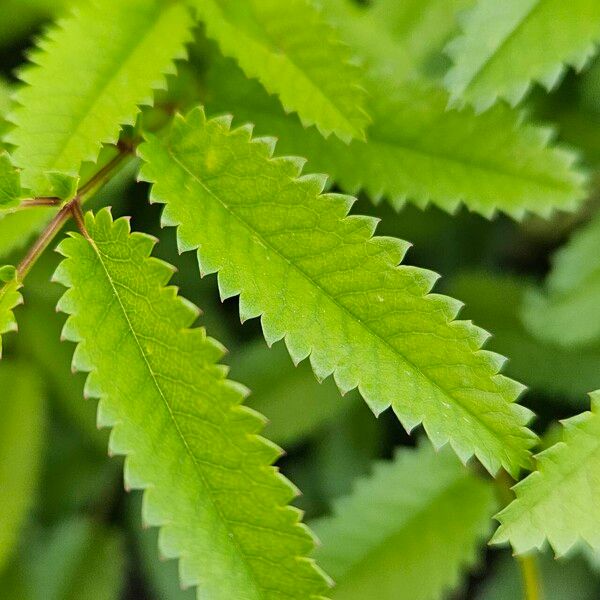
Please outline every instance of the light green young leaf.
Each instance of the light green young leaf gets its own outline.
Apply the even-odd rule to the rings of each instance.
[[[46,173],[56,171],[76,178],[83,161],[96,161],[102,145],[116,142],[121,125],[134,123],[140,105],[152,103],[152,90],[165,86],[164,75],[174,72],[173,60],[185,57],[184,44],[190,40],[191,17],[181,2],[164,2],[160,0],[106,0],[100,3],[91,2],[75,8],[71,17],[60,20],[57,26],[50,30],[31,54],[33,64],[21,72],[21,79],[28,84],[19,90],[16,100],[19,105],[10,119],[17,125],[6,138],[17,147],[13,156],[15,165],[22,169],[22,185],[36,196],[50,195],[52,191]]]
[[[126,560],[124,538],[119,532],[83,518],[75,518],[61,523],[48,531],[34,530],[38,534],[32,542],[29,556],[23,559],[31,600],[119,600],[124,589]]]
[[[585,540],[594,550],[600,550],[600,505],[597,501],[600,491],[600,390],[591,394],[593,410],[564,421],[563,440],[537,455],[537,470],[514,487],[516,499],[497,516],[501,524],[492,541],[497,543],[510,542],[516,553],[523,553],[535,548],[541,548],[547,539],[558,556],[566,554],[578,540]]]
[[[523,310],[523,319],[528,329],[541,339],[563,346],[580,346],[600,340],[600,251],[600,216],[596,216],[586,227],[575,233],[570,242],[555,255],[553,268],[547,279],[545,291],[531,290],[527,297]]]
[[[18,170],[13,166],[10,158],[7,152],[0,150],[0,210],[10,208],[18,205],[21,197],[21,193],[20,176]]]
[[[70,315],[63,330],[66,338],[79,342],[74,358],[74,367],[90,372],[85,389],[86,396],[100,397],[98,418],[101,425],[113,427],[109,447],[111,454],[125,454],[125,485],[131,489],[145,489],[143,516],[145,524],[161,527],[159,543],[163,557],[180,559],[180,574],[183,586],[198,586],[198,598],[258,600],[268,595],[318,600],[328,587],[324,576],[307,556],[315,542],[300,520],[299,512],[288,505],[297,490],[271,466],[281,453],[277,447],[257,435],[263,426],[261,416],[240,404],[247,390],[226,378],[226,368],[218,363],[224,350],[201,329],[189,329],[199,311],[177,295],[174,287],[165,287],[173,272],[171,265],[149,257],[155,241],[145,234],[130,234],[127,220],[113,221],[107,209],[95,216],[88,214],[85,221],[90,240],[76,234],[61,244],[60,252],[66,256],[54,278],[69,287],[58,307]]]
[[[241,320],[260,316],[265,336],[269,345],[283,338],[295,363],[308,357],[319,380],[332,374],[343,393],[357,387],[376,415],[391,406],[408,430],[422,423],[436,447],[449,441],[463,461],[475,454],[492,473],[502,466],[514,473],[529,462],[529,450],[536,437],[525,427],[532,413],[515,402],[523,386],[499,374],[504,358],[480,349],[488,334],[470,323],[454,320],[461,305],[451,298],[429,293],[437,277],[433,272],[408,266],[398,266],[410,244],[394,238],[373,237],[377,220],[362,216],[347,216],[355,199],[337,194],[321,194],[327,178],[319,175],[302,175],[302,159],[273,157],[274,139],[253,139],[248,126],[230,131],[228,119],[206,120],[203,110],[196,109],[186,118],[179,116],[164,139],[152,138],[140,147],[140,154],[146,162],[141,177],[155,184],[150,196],[154,202],[166,203],[162,223],[178,226],[178,239],[181,250],[197,250],[201,273],[217,273],[222,298],[240,295]]]
[[[335,502],[333,516],[311,523],[322,543],[316,554],[317,558],[328,570],[336,582],[332,597],[337,600],[363,600],[370,597],[385,600],[436,600],[458,585],[464,572],[475,563],[479,549],[491,529],[491,517],[496,507],[493,487],[464,468],[446,448],[438,455],[427,445],[415,450],[398,450],[394,461],[376,463],[372,477],[358,481],[353,494]]]
[[[14,267],[7,266],[2,268],[2,275],[0,278],[0,358],[2,358],[2,337],[5,333],[14,332],[18,329],[13,310],[24,301],[20,292],[21,285]]]
[[[228,61],[218,61],[208,76],[207,108],[212,114],[232,112],[240,122],[255,122],[258,135],[276,135],[281,152],[309,158],[309,168],[329,174],[344,191],[353,194],[363,188],[375,202],[385,195],[395,207],[400,207],[407,199],[422,207],[431,202],[449,212],[454,212],[462,202],[470,209],[490,218],[500,210],[520,220],[527,212],[548,216],[556,209],[573,210],[585,196],[585,177],[574,167],[575,155],[562,148],[550,146],[551,130],[524,123],[514,111],[501,106],[478,117],[471,110],[446,112],[446,92],[419,81],[396,85],[379,76],[370,77],[372,125],[368,128],[368,142],[354,141],[348,146],[335,139],[324,140],[314,128],[305,129],[294,115],[286,115],[275,98],[270,97],[253,82],[249,81]]]
[[[290,363],[288,354],[283,344],[277,344],[269,349],[262,340],[231,357],[231,374],[236,380],[243,381],[253,391],[248,401],[249,406],[267,417],[269,421],[265,432],[270,439],[286,448],[298,443],[314,433],[345,411],[357,401],[357,395],[353,393],[342,399],[333,381],[329,379],[319,384],[315,381],[309,365],[303,363],[295,367]]]
[[[364,107],[366,95],[361,86],[360,68],[350,63],[349,49],[339,41],[336,34],[309,0],[252,0],[240,1],[191,0],[199,16],[205,22],[207,35],[217,41],[224,55],[235,58],[248,77],[258,78],[269,93],[278,95],[287,112],[296,111],[304,125],[315,124],[321,133],[327,137],[332,132],[347,142],[354,138],[365,139],[365,126],[370,122]]]
[[[5,565],[13,549],[22,525],[35,497],[40,467],[45,413],[44,406],[44,398],[36,371],[26,364],[7,364],[0,365],[0,507],[0,572]]]
[[[446,86],[451,94],[451,102],[460,105],[466,102],[475,106],[478,111],[485,110],[498,99],[503,98],[515,106],[523,97],[534,81],[550,89],[556,85],[568,66],[581,69],[596,52],[596,45],[600,40],[600,4],[595,0],[575,0],[569,3],[562,0],[481,0],[466,14],[462,25],[463,33],[452,41],[447,50],[455,64],[445,77]]]
[[[445,289],[451,295],[466,303],[465,318],[471,318],[485,328],[494,332],[489,344],[490,349],[510,358],[506,366],[506,373],[536,390],[548,392],[552,398],[567,396],[575,404],[583,409],[582,397],[588,390],[600,387],[600,343],[583,348],[571,349],[546,342],[542,342],[527,331],[520,317],[521,307],[530,287],[525,280],[509,276],[498,276],[482,273],[463,273],[449,283]]]

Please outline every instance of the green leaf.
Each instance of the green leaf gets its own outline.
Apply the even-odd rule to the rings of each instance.
[[[422,82],[390,84],[386,77],[373,76],[369,83],[373,124],[368,128],[368,142],[354,141],[348,146],[335,139],[324,140],[314,128],[305,129],[294,115],[286,115],[277,101],[269,97],[254,83],[245,79],[230,62],[220,61],[215,64],[208,77],[207,109],[212,113],[232,112],[239,121],[256,123],[257,135],[276,135],[281,153],[308,157],[310,169],[330,174],[343,191],[354,194],[363,188],[375,202],[384,196],[398,209],[407,199],[422,207],[431,202],[449,212],[455,212],[462,202],[471,210],[492,218],[498,209],[520,220],[527,212],[548,216],[556,209],[573,210],[585,196],[585,177],[574,167],[575,155],[563,148],[549,146],[550,130],[524,123],[519,115],[503,106],[477,117],[471,110],[446,112],[447,95],[443,91]]]
[[[99,424],[113,427],[109,447],[111,454],[125,454],[125,486],[131,489],[145,489],[143,516],[145,524],[162,527],[159,542],[162,555],[168,558],[179,558],[182,585],[198,587],[198,596],[214,599],[259,599],[268,595],[318,600],[327,588],[325,577],[306,556],[313,549],[314,539],[300,521],[299,511],[286,505],[295,497],[296,489],[271,466],[281,450],[257,435],[263,425],[261,416],[240,404],[246,392],[242,386],[226,379],[226,368],[218,363],[224,350],[201,329],[188,329],[197,316],[197,309],[176,295],[174,287],[165,287],[173,272],[170,266],[149,256],[155,241],[147,235],[130,233],[127,219],[113,222],[107,209],[95,216],[88,214],[85,220],[89,241],[78,234],[62,243],[59,251],[66,256],[54,278],[69,287],[58,307],[70,315],[63,330],[66,338],[79,342],[74,358],[74,367],[90,372],[85,389],[86,396],[99,397]]]
[[[317,432],[355,404],[358,396],[353,393],[341,400],[338,390],[331,379],[318,384],[315,380],[309,365],[303,363],[295,367],[290,363],[288,354],[283,344],[277,344],[268,349],[263,340],[231,356],[231,375],[244,383],[253,391],[248,401],[249,406],[267,417],[269,421],[266,430],[269,438],[287,449]]]
[[[1,364],[0,369],[0,507],[0,572],[13,550],[22,526],[35,497],[40,467],[43,441],[44,419],[44,398],[36,371],[26,364]]]
[[[11,332],[16,332],[18,329],[13,310],[24,301],[20,292],[21,285],[14,267],[8,266],[2,268],[2,276],[0,279],[0,359],[2,356],[2,335]]]
[[[473,4],[474,0],[380,0],[360,8],[354,0],[320,0],[325,15],[339,31],[345,42],[359,53],[368,67],[395,79],[417,78],[437,74],[446,62],[441,49],[458,27],[457,14]]]
[[[563,440],[537,455],[537,470],[514,487],[516,499],[497,516],[501,524],[492,541],[496,543],[510,542],[516,553],[523,553],[535,548],[541,548],[547,538],[557,555],[565,555],[580,538],[596,550],[600,550],[600,506],[597,500],[600,493],[600,390],[591,394],[593,410],[564,421]]]
[[[436,447],[449,441],[463,461],[475,454],[492,473],[502,465],[514,473],[529,462],[529,448],[536,438],[525,426],[532,413],[514,403],[523,386],[499,374],[503,358],[480,349],[488,334],[470,323],[454,320],[461,306],[454,299],[429,293],[437,277],[433,272],[399,264],[409,245],[395,238],[373,237],[376,219],[347,214],[355,199],[337,194],[321,194],[327,178],[319,175],[301,175],[303,160],[295,158],[273,158],[274,139],[252,139],[250,127],[230,130],[228,118],[207,121],[201,108],[177,119],[165,139],[152,138],[139,151],[146,162],[141,177],[155,183],[150,198],[165,205],[163,224],[177,225],[180,250],[197,250],[201,274],[218,272],[222,298],[240,295],[241,320],[260,316],[264,333],[269,345],[283,338],[295,363],[308,357],[319,380],[332,374],[342,393],[357,387],[376,415],[391,406],[408,430],[422,423]]]
[[[82,161],[96,161],[102,145],[116,142],[121,125],[134,124],[139,105],[152,103],[152,90],[165,86],[164,75],[174,71],[173,60],[185,57],[184,44],[190,40],[191,17],[181,3],[156,0],[106,0],[101,3],[90,2],[76,8],[72,16],[62,20],[47,33],[31,56],[32,65],[21,71],[21,79],[28,84],[19,90],[15,99],[19,105],[11,117],[16,126],[6,138],[17,147],[13,156],[15,165],[21,168],[22,185],[36,196],[50,196],[52,190],[46,174],[54,171],[73,177],[78,177]]]
[[[0,210],[13,207],[19,204],[21,196],[20,176],[18,170],[13,167],[11,160],[7,152],[0,150]]]
[[[335,502],[333,516],[311,523],[322,543],[315,555],[335,579],[334,599],[344,600],[374,598],[382,600],[435,600],[459,584],[462,574],[476,562],[479,549],[491,529],[491,516],[496,506],[493,487],[464,468],[447,449],[438,455],[427,445],[415,450],[398,450],[394,461],[376,463],[372,477],[359,481],[352,495]]]
[[[364,131],[369,119],[364,109],[366,95],[361,86],[360,70],[349,61],[350,53],[309,0],[289,0],[283,3],[278,0],[217,1],[213,0],[192,0],[199,17],[205,22],[207,35],[217,41],[224,55],[235,58],[248,77],[258,78],[269,93],[277,94],[287,112],[296,111],[304,125],[315,124],[324,136],[333,132],[346,142],[354,138],[365,139]]]
[[[485,328],[494,332],[489,344],[490,349],[510,358],[506,366],[506,373],[535,390],[549,392],[550,399],[560,401],[566,395],[573,404],[584,409],[582,397],[588,390],[600,387],[600,343],[583,348],[571,349],[548,342],[541,342],[526,329],[520,318],[521,308],[531,286],[527,282],[516,277],[481,273],[463,273],[446,285],[446,292],[466,303],[464,318],[471,318]]]
[[[595,0],[575,0],[566,4],[563,0],[479,0],[473,9],[465,16],[461,35],[451,42],[447,49],[455,65],[446,75],[445,82],[454,104],[471,103],[479,111],[485,110],[501,97],[515,106],[523,97],[534,81],[550,89],[556,85],[569,65],[580,70],[596,52],[596,45],[600,40],[600,4]]]
[[[600,340],[600,254],[597,250],[600,246],[600,216],[597,216],[584,228],[576,232],[569,243],[554,256],[552,270],[546,281],[546,289],[542,291],[532,289],[527,296],[523,311],[523,318],[527,328],[540,339],[568,347],[579,347]]]
[[[32,600],[118,600],[123,592],[126,561],[124,540],[122,535],[118,532],[84,518],[75,518],[61,523],[48,531],[38,530],[38,536],[31,542],[32,548],[30,554],[25,560],[27,577]]]

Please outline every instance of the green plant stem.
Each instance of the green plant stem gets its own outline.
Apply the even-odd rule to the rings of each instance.
[[[541,581],[537,559],[535,555],[519,556],[514,556],[519,568],[521,575],[524,593],[524,600],[543,600]],[[495,480],[496,485],[501,502],[504,507],[514,500],[514,495],[511,489],[514,483],[509,474],[502,470],[498,475]]]
[[[523,583],[525,600],[542,600],[541,580],[539,571],[538,562],[535,556],[531,555],[525,556],[517,557],[517,561],[519,565]]]
[[[114,173],[131,154],[134,146],[132,145],[118,144],[119,153],[103,167],[87,182],[82,186],[75,197],[61,208],[48,224],[39,237],[27,253],[17,268],[17,275],[19,282],[23,281],[41,255],[48,247],[65,224],[74,216],[79,227],[82,223],[81,214],[81,205],[110,179]],[[32,199],[29,206],[53,206],[48,201],[53,199],[43,198],[44,204],[31,204],[38,199]]]

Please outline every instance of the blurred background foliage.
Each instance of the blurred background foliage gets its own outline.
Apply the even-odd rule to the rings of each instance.
[[[0,369],[0,599],[193,599],[193,592],[179,590],[176,563],[158,561],[155,530],[141,530],[138,492],[130,496],[123,491],[121,459],[106,459],[107,433],[95,428],[95,403],[82,400],[83,376],[70,373],[72,346],[59,342],[63,318],[53,309],[62,289],[47,282],[59,258],[51,253],[38,263],[24,292],[26,302],[19,319],[20,335],[7,337],[6,358]],[[489,220],[462,209],[453,217],[435,208],[419,209],[409,204],[397,212],[384,202],[376,206],[362,197],[353,210],[381,218],[379,233],[409,239],[414,245],[407,262],[443,273],[438,289],[466,303],[462,315],[494,333],[487,347],[509,357],[505,372],[530,387],[522,401],[539,415],[533,427],[542,434],[553,421],[588,409],[587,392],[600,387],[600,337],[573,348],[538,340],[522,322],[523,298],[544,280],[554,252],[598,209],[598,185],[576,215],[559,214],[547,221],[532,217],[519,224],[502,215]],[[287,450],[279,466],[303,492],[297,501],[309,522],[327,513],[333,500],[351,491],[354,479],[368,473],[373,459],[390,458],[397,447],[416,443],[390,414],[375,418],[354,392],[341,399],[333,380],[317,383],[307,363],[294,367],[282,343],[268,350],[255,320],[240,326],[236,299],[220,303],[215,277],[199,280],[194,255],[177,255],[173,230],[164,230],[157,254],[180,268],[174,280],[184,295],[203,309],[202,321],[209,333],[228,347],[232,377],[253,390],[249,403],[271,419],[264,433]],[[580,75],[570,73],[551,95],[536,89],[525,107],[532,120],[555,123],[559,139],[581,151],[582,160],[597,183],[600,179],[600,60]],[[0,91],[15,84],[14,68],[24,61],[33,37],[67,4],[66,0],[0,0]],[[506,549],[482,548],[479,567],[452,596],[456,599],[511,600],[523,596],[518,566]],[[577,552],[558,562],[546,554],[540,564],[546,600],[600,598],[598,559]],[[112,204],[115,215],[133,215],[133,228],[158,233],[159,208],[146,206],[146,187],[135,182],[132,167],[101,192],[102,204]],[[191,61],[172,82],[164,104],[175,101],[182,106],[202,96],[206,56],[216,50],[200,36]],[[2,258],[18,257],[22,246],[17,218],[0,241]],[[433,72],[443,73],[446,60],[441,56],[425,57]],[[0,115],[8,110],[8,94],[0,92]],[[1,488],[8,472],[19,488]],[[147,112],[145,118],[162,119],[160,110]],[[21,496],[35,499],[26,505],[18,501]],[[5,385],[8,380],[19,382],[17,387]]]

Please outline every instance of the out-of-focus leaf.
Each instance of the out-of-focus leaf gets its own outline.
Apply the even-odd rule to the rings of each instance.
[[[566,246],[557,252],[553,260],[553,268],[547,279],[544,291],[534,290],[527,296],[523,311],[523,318],[526,325],[538,338],[566,347],[580,347],[600,340],[600,215],[597,215],[586,227],[576,232]]]
[[[501,106],[482,115],[475,115],[472,110],[448,111],[446,93],[429,83],[413,81],[400,84],[390,76],[373,75],[367,82],[367,89],[371,92],[369,108],[373,121],[368,130],[367,142],[353,141],[349,146],[334,138],[324,139],[315,128],[305,128],[294,115],[286,115],[276,98],[268,96],[257,83],[246,79],[231,61],[216,60],[206,76],[206,107],[210,114],[233,113],[236,124],[253,123],[256,136],[275,136],[279,139],[277,153],[308,157],[308,169],[327,174],[346,192],[353,194],[363,189],[375,203],[383,197],[398,209],[408,200],[424,208],[429,202],[453,214],[462,203],[471,210],[490,218],[497,212],[504,212],[519,220],[529,213],[548,216],[555,210],[574,210],[585,196],[586,178],[575,164],[576,154],[551,143],[551,130],[525,122],[521,114]]]
[[[333,515],[311,523],[322,543],[315,555],[337,582],[331,596],[337,600],[361,600],[376,598],[383,600],[434,600],[457,586],[465,571],[475,563],[479,549],[491,527],[491,517],[496,506],[492,485],[465,469],[446,447],[438,454],[427,444],[415,450],[409,449],[398,450],[394,461],[377,462],[372,477],[359,480],[352,494],[334,503]]]
[[[233,379],[243,382],[253,391],[247,404],[270,419],[265,432],[269,438],[286,448],[304,439],[348,409],[350,405],[358,402],[358,394],[354,390],[342,399],[333,379],[329,378],[319,384],[315,379],[308,363],[304,362],[294,367],[283,344],[276,344],[270,350],[263,341],[259,340],[254,345],[242,349],[231,357],[231,375]]]
[[[11,553],[22,525],[35,498],[41,462],[45,413],[45,401],[38,375],[31,365],[4,363],[0,366],[0,571]]]
[[[369,118],[364,108],[366,95],[362,85],[362,71],[352,62],[349,50],[311,2],[307,0],[246,0],[242,2],[226,2],[211,0],[188,0],[196,7],[199,18],[205,22],[207,35],[217,41],[224,55],[234,58],[249,77],[257,78],[269,93],[277,94],[288,112],[295,111],[305,125],[315,125],[324,136],[334,133],[347,142],[353,139],[364,139]]]
[[[445,77],[446,88],[452,93],[452,103],[471,103],[479,110],[485,110],[500,97],[515,105],[521,100],[534,81],[550,89],[558,82],[568,66],[580,70],[596,52],[596,46],[600,39],[600,4],[594,0],[502,0],[479,0],[461,22],[462,33],[449,44],[447,50],[455,64]]]
[[[124,541],[120,533],[86,519],[77,518],[62,523],[49,531],[40,530],[32,543],[31,553],[24,561],[32,600],[119,600],[124,584],[125,551]]]
[[[458,28],[457,15],[463,10],[473,4],[475,0],[378,0],[370,4],[370,8],[359,7],[354,0],[319,0],[325,14],[333,24],[339,27],[346,42],[363,56],[371,69],[377,70],[397,79],[436,74],[447,63],[447,58],[442,56],[442,49],[445,43]]]

